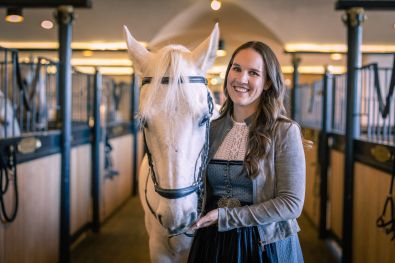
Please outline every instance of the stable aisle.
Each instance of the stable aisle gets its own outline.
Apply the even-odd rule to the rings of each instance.
[[[144,224],[143,211],[138,197],[133,197],[112,217],[103,225],[99,234],[87,234],[86,238],[74,245],[71,254],[71,263],[110,263],[114,262],[121,263],[142,263],[149,262],[148,239]],[[305,263],[336,263],[335,259],[329,251],[324,241],[318,239],[316,230],[303,214],[298,221],[302,230],[299,234],[301,244],[305,260]]]

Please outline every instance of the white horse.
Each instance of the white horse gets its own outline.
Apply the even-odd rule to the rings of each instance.
[[[6,98],[4,94],[0,89],[0,139],[4,138],[15,137],[20,136],[20,132],[19,125],[17,121],[16,116],[14,109],[12,105],[13,105],[8,98]]]
[[[19,66],[21,81],[18,85],[19,85],[18,93],[20,93],[23,88],[26,98],[26,104],[25,101],[23,107],[18,110],[23,112],[23,123],[25,127],[24,130],[33,132],[38,131],[45,130],[48,122],[46,89],[47,85],[47,66],[44,64],[45,58],[38,57],[37,62],[27,63],[20,63]],[[22,102],[20,102],[18,106],[22,107]]]
[[[193,238],[184,234],[200,215],[203,180],[202,171],[205,165],[208,149],[208,136],[209,122],[213,112],[213,103],[204,78],[206,71],[213,63],[215,59],[219,35],[218,25],[215,25],[211,35],[192,52],[183,46],[175,45],[166,46],[156,53],[149,52],[133,38],[126,27],[124,27],[129,53],[135,67],[144,78],[140,94],[139,117],[142,121],[146,144],[148,150],[140,168],[139,187],[140,198],[145,212],[145,222],[149,237],[150,256],[152,262],[176,262],[185,261]]]

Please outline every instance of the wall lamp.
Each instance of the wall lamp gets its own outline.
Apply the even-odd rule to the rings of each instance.
[[[23,21],[24,19],[23,15],[22,14],[22,9],[20,8],[7,8],[7,11],[5,19],[7,22],[14,23],[19,23]]]

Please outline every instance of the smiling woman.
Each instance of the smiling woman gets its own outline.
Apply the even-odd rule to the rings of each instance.
[[[227,69],[224,86],[226,100],[222,108],[220,117],[212,122],[210,133],[210,141],[209,162],[206,176],[209,183],[206,208],[207,214],[198,220],[192,228],[198,230],[189,255],[189,262],[304,262],[297,233],[300,229],[296,220],[300,215],[303,207],[305,187],[305,160],[301,135],[298,125],[286,117],[283,102],[285,88],[280,66],[276,57],[271,49],[261,42],[248,42],[237,48],[233,54]]]

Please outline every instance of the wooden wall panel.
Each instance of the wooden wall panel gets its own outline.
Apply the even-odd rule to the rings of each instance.
[[[70,178],[71,192],[71,219],[70,234],[73,234],[86,224],[92,221],[92,207],[91,184],[91,146],[88,144],[72,148],[71,153],[71,164],[70,171],[71,180]]]
[[[319,226],[320,204],[320,178],[318,162],[317,157],[318,144],[316,142],[312,148],[305,150],[306,166],[306,190],[304,208],[303,212],[312,220],[313,224],[317,227]]]
[[[112,178],[105,177],[104,167],[102,170],[101,181],[101,221],[105,220],[110,215],[128,198],[130,197],[132,188],[132,153],[133,155],[132,146],[132,135],[127,135],[119,137],[110,140],[110,144],[112,145],[112,154],[113,168],[119,172],[119,175]]]
[[[56,154],[36,160],[18,165],[17,168],[18,175],[19,207],[17,218],[14,222],[4,227],[4,262],[16,262],[20,263],[29,262],[58,262],[59,235],[60,181],[60,167],[61,159],[59,154]]]
[[[328,174],[328,182],[329,190],[328,188],[329,202],[329,220],[328,224],[330,229],[341,239],[342,238],[343,210],[344,183],[344,154],[336,150],[331,150],[330,155],[331,160],[330,167]]]
[[[381,215],[385,200],[388,194],[391,177],[390,175],[361,163],[355,162],[354,196],[353,241],[353,262],[358,263],[387,263],[394,262],[395,256],[395,242],[390,240],[391,235],[386,235],[383,229],[376,228],[376,220]]]
[[[117,191],[117,203],[118,205],[125,201],[126,199],[130,197],[132,188],[132,169],[133,165],[132,146],[132,139],[133,139],[132,135],[122,136],[119,140],[114,141],[114,145],[116,146],[114,150],[114,166],[118,169],[120,173],[120,177],[118,182],[117,187],[120,191]]]

